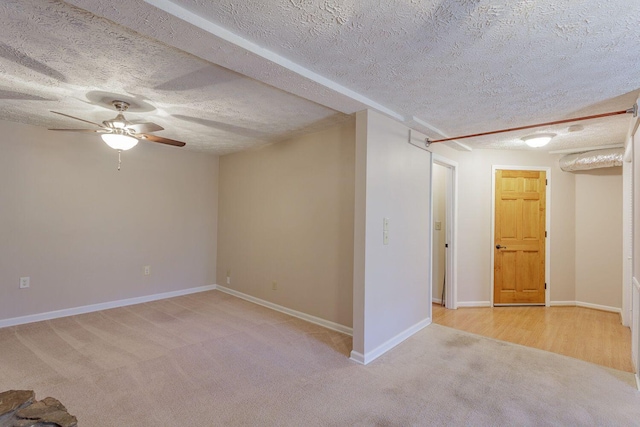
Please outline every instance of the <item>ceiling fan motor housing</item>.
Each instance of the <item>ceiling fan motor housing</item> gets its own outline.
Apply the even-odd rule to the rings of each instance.
[[[126,101],[114,100],[113,102],[112,100],[112,104],[116,109],[117,111],[122,112],[126,111],[129,107],[131,105],[127,102]]]

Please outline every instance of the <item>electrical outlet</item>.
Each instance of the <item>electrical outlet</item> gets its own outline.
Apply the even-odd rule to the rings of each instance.
[[[19,287],[22,289],[31,287],[30,286],[30,277],[22,277],[20,278]]]
[[[151,267],[149,266],[144,266],[144,274],[145,276],[149,276],[151,273]]]
[[[273,280],[275,281],[272,281],[272,290],[277,290],[277,281]]]
[[[229,277],[227,277],[226,280],[227,285],[230,285],[231,283],[231,278]]]

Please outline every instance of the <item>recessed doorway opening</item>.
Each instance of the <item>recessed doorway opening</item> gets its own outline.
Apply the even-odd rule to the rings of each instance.
[[[457,192],[457,163],[433,153],[432,157],[431,204],[431,239],[432,243],[431,258],[431,301],[442,305],[449,309],[457,309],[456,280],[456,256],[457,252],[456,237],[456,230],[457,216],[456,212]]]

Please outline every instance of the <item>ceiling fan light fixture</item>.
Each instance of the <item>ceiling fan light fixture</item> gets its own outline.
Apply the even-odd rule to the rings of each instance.
[[[138,139],[128,135],[113,133],[107,133],[100,136],[106,144],[113,149],[125,151],[130,149],[137,145]]]
[[[526,136],[521,138],[527,145],[531,147],[536,148],[544,146],[548,144],[552,138],[557,135],[553,133],[541,133],[539,134],[535,134]]]

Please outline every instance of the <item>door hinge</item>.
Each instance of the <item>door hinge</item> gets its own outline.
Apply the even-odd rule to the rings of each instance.
[[[445,248],[448,248],[449,246],[447,242],[445,245]]]
[[[545,179],[545,185],[548,185],[548,179]]]
[[[547,288],[547,283],[545,283],[545,291]]]
[[[547,231],[545,231],[545,237],[547,237]]]

